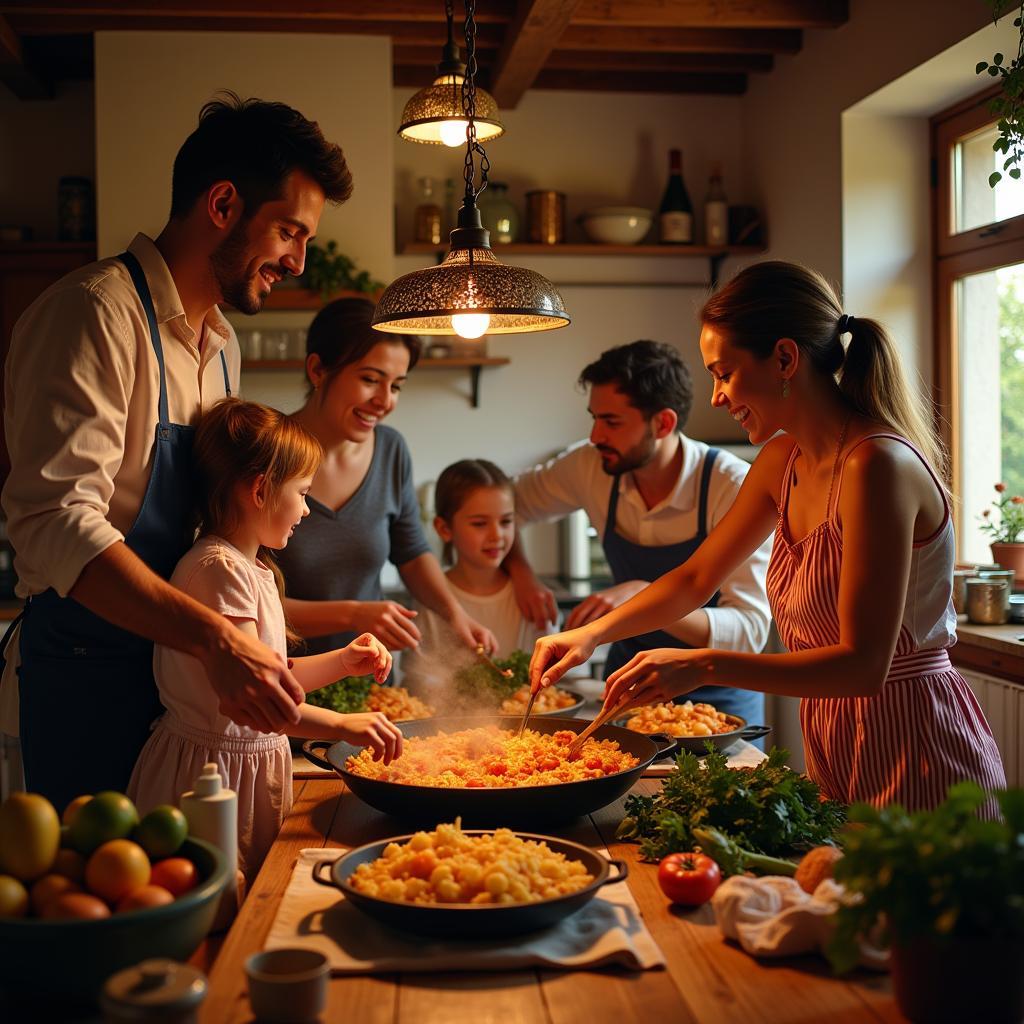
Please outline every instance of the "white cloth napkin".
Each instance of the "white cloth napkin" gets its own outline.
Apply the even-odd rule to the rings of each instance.
[[[334,975],[401,972],[478,971],[517,970],[532,967],[586,969],[617,964],[636,971],[665,966],[664,957],[644,924],[627,884],[608,885],[589,903],[551,929],[501,940],[442,941],[392,930],[348,903],[341,891],[318,884],[311,878],[314,865],[321,861],[333,861],[345,850],[317,848],[301,850],[264,948],[300,947],[319,951],[327,956]]]
[[[723,936],[737,941],[746,952],[757,957],[782,957],[823,950],[832,932],[832,918],[846,890],[832,879],[824,879],[812,894],[806,893],[793,878],[778,876],[761,877],[734,876],[722,882],[712,898],[712,907]],[[878,970],[888,970],[889,953],[863,940],[861,946],[861,965]]]

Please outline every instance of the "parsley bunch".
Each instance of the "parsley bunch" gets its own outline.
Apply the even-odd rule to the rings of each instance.
[[[515,650],[505,659],[497,659],[494,663],[501,669],[512,670],[512,675],[507,677],[495,671],[486,663],[479,661],[456,672],[455,681],[457,694],[470,700],[491,699],[497,705],[507,699],[528,682],[528,672],[530,655],[521,650]]]
[[[367,711],[366,704],[373,681],[373,675],[363,677],[349,676],[307,694],[306,700],[309,704],[345,714]]]
[[[773,747],[765,760],[753,768],[729,768],[727,756],[709,744],[703,767],[696,755],[684,752],[677,758],[675,770],[666,778],[660,792],[652,797],[634,795],[626,798],[626,816],[617,828],[617,838],[639,841],[643,859],[658,860],[672,852],[689,852],[699,845],[694,829],[712,827],[751,852],[775,856],[832,842],[845,817],[843,805],[822,799],[817,784],[786,766],[788,751]]]

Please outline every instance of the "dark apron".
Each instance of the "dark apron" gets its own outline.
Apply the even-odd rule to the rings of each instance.
[[[21,747],[27,791],[43,794],[60,812],[75,795],[106,790],[124,791],[153,721],[163,712],[153,674],[153,642],[110,623],[71,598],[61,598],[52,588],[28,599],[21,617],[19,682]],[[142,267],[135,256],[127,251],[118,257],[128,269],[145,311],[160,376],[159,405],[151,474],[139,512],[124,542],[152,570],[166,581],[193,541],[195,525],[191,461],[194,427],[169,421],[165,366],[152,297]],[[224,351],[220,353],[226,393],[231,393]]]
[[[710,478],[719,449],[709,448],[702,463],[698,501],[698,532],[688,540],[666,545],[642,545],[626,540],[615,530],[620,477],[614,479],[609,500],[606,525],[602,541],[605,554],[616,583],[637,580],[652,582],[686,561],[707,537],[707,504]],[[688,700],[708,702],[723,712],[736,715],[756,724],[763,720],[764,698],[760,693],[716,686],[705,686],[678,698],[677,702]],[[662,630],[657,630],[613,643],[605,667],[605,677],[624,665],[640,652],[658,648],[692,649],[690,645]],[[717,607],[720,594],[716,592],[704,607]]]

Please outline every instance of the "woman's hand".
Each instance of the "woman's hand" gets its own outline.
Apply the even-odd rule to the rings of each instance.
[[[353,631],[373,633],[390,651],[418,647],[422,635],[413,621],[419,612],[407,608],[397,602],[384,600],[354,602],[355,606],[350,627]]]
[[[585,663],[592,655],[597,644],[590,630],[585,627],[539,638],[536,642],[529,668],[531,692],[536,693],[541,689],[555,684],[570,669]]]
[[[340,651],[344,674],[359,676],[373,674],[377,683],[383,683],[387,678],[392,668],[392,656],[386,648],[376,637],[369,633],[363,633]]]
[[[645,580],[629,580],[606,589],[594,592],[572,609],[565,621],[566,629],[572,629],[589,624],[629,600],[649,585]]]
[[[374,760],[383,760],[385,766],[402,755],[403,737],[399,728],[379,712],[369,712],[339,715],[338,738],[355,746],[369,747],[372,751]]]
[[[706,655],[707,651],[666,648],[641,652],[608,677],[605,692],[604,707],[613,707],[627,700],[633,700],[641,704],[667,702],[702,685],[701,671],[699,659]]]
[[[491,631],[461,611],[453,616],[449,622],[450,626],[460,640],[474,651],[481,646],[486,654],[491,655],[497,651],[498,645],[496,638]]]

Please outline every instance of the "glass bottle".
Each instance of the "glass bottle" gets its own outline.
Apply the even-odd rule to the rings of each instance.
[[[710,246],[725,246],[728,241],[728,203],[724,192],[721,165],[716,163],[712,168],[704,210],[705,214],[705,228],[706,244]]]
[[[660,242],[671,244],[693,244],[693,208],[683,180],[682,169],[682,155],[680,150],[672,149],[669,153],[669,177],[659,210]]]
[[[418,242],[434,244],[439,244],[441,240],[441,224],[442,212],[440,207],[433,201],[433,180],[427,176],[418,179],[421,201],[416,207],[414,213],[414,239]]]
[[[516,241],[519,229],[519,212],[507,195],[508,187],[506,183],[490,181],[487,188],[479,197],[477,204],[480,210],[483,225],[490,233],[490,243],[506,244]]]

